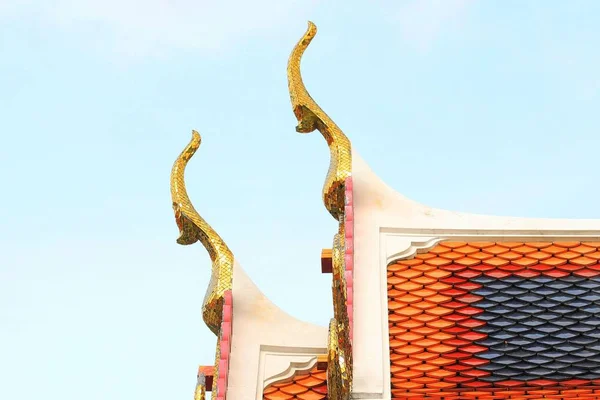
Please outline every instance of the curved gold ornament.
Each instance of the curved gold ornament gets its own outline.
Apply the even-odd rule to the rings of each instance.
[[[203,320],[209,328],[217,337],[215,368],[213,380],[218,383],[219,372],[221,324],[223,319],[224,296],[225,292],[232,289],[232,282],[234,259],[233,254],[223,240],[216,232],[197,212],[189,199],[185,185],[184,174],[187,164],[201,144],[201,138],[198,132],[192,130],[192,139],[176,160],[173,166],[170,179],[172,200],[175,217],[180,233],[176,243],[187,245],[200,241],[208,252],[212,262],[211,277],[203,303],[202,310]],[[205,388],[196,389],[195,396],[202,396],[201,400],[205,397]],[[211,393],[214,400],[218,395],[216,386]]]
[[[351,155],[351,144],[348,138],[326,113],[322,110],[309,94],[302,80],[300,68],[302,55],[316,34],[317,28],[313,23],[309,21],[307,31],[294,48],[289,58],[287,70],[289,91],[294,114],[298,120],[297,131],[301,133],[309,133],[315,130],[319,130],[326,140],[330,150],[330,166],[323,189],[323,198],[326,208],[338,221],[342,223],[345,204],[345,179],[351,175],[352,160]]]
[[[184,180],[184,173],[186,165],[199,147],[201,142],[201,138],[197,131],[192,131],[192,139],[174,163],[171,174],[171,192],[176,221],[179,228],[180,234],[177,243],[187,245],[200,241],[207,250],[212,261],[212,270],[210,282],[204,300],[202,310],[203,320],[212,332],[219,336],[223,314],[224,292],[232,289],[232,281],[234,258],[232,253],[220,236],[215,231],[199,214],[192,205],[187,193]]]
[[[347,375],[349,370],[348,366],[339,345],[340,340],[339,336],[340,330],[336,319],[332,318],[329,325],[327,365],[327,397],[330,399],[336,399],[345,400],[349,399],[351,390],[349,384],[349,380]]]
[[[300,69],[302,55],[316,34],[318,28],[310,21],[307,31],[294,48],[289,58],[287,70],[289,91],[294,114],[298,120],[297,131],[304,134],[318,129],[327,141],[330,151],[330,164],[323,189],[323,200],[326,208],[339,223],[339,232],[335,235],[332,251],[333,278],[332,289],[334,308],[334,317],[329,324],[328,355],[328,395],[329,399],[346,400],[350,398],[352,379],[352,346],[350,340],[350,330],[347,306],[347,296],[344,253],[345,247],[345,230],[344,226],[346,178],[350,176],[352,167],[351,144],[348,138],[326,113],[320,108],[307,91],[302,79]]]
[[[335,357],[332,364],[328,364],[328,379],[331,378],[335,384],[340,397],[328,397],[339,399],[349,399],[351,391],[352,377],[352,346],[350,340],[350,327],[347,306],[347,289],[345,277],[345,271],[344,252],[345,244],[344,225],[340,224],[339,232],[335,235],[332,250],[332,291],[334,311],[334,317],[332,321],[335,325],[330,324],[330,339],[332,336],[331,330],[335,329],[335,341],[330,340],[328,344],[329,353],[333,351]]]

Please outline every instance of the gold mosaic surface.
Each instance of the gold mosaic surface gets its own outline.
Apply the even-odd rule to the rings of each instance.
[[[317,32],[316,26],[310,21],[308,28],[291,53],[287,68],[289,90],[293,111],[298,121],[297,132],[308,133],[319,130],[327,142],[330,152],[330,164],[323,189],[323,198],[326,208],[339,223],[339,230],[334,239],[332,260],[333,268],[333,281],[332,285],[334,308],[334,317],[331,321],[329,329],[328,351],[329,359],[327,372],[328,376],[327,385],[331,397],[340,400],[349,399],[352,385],[352,350],[350,339],[348,311],[346,305],[346,293],[344,249],[344,214],[346,202],[345,193],[346,178],[351,175],[352,162],[350,141],[342,131],[311,97],[303,83],[300,70],[302,56]]]
[[[176,221],[180,231],[180,235],[176,242],[183,245],[188,245],[200,241],[208,252],[212,262],[212,271],[210,283],[203,304],[203,318],[208,327],[218,336],[221,325],[224,301],[223,296],[225,291],[232,289],[233,255],[229,248],[217,233],[199,214],[192,205],[187,193],[184,180],[184,173],[186,165],[202,143],[199,133],[193,130],[192,139],[174,163],[171,175],[171,192]]]
[[[351,143],[344,133],[310,96],[302,80],[300,69],[302,55],[316,34],[318,28],[310,21],[307,31],[294,48],[290,56],[287,69],[289,92],[294,113],[298,120],[297,132],[308,133],[319,130],[326,140],[330,150],[330,165],[323,190],[323,197],[327,210],[341,223],[344,210],[345,198],[345,180],[351,173],[352,164],[351,151]]]
[[[203,319],[206,324],[217,337],[217,343],[214,381],[215,387],[212,392],[212,399],[217,397],[216,383],[220,374],[218,370],[220,357],[220,334],[223,317],[224,293],[232,288],[233,265],[234,261],[233,254],[223,240],[216,232],[199,214],[192,205],[187,193],[184,178],[185,167],[201,144],[201,138],[198,132],[193,131],[191,141],[176,160],[173,166],[171,174],[171,192],[176,221],[180,231],[180,235],[176,242],[183,245],[188,245],[200,241],[208,252],[212,262],[211,277],[202,308]]]

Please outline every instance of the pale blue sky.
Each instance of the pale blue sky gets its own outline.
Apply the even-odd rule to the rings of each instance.
[[[216,340],[201,321],[200,308],[209,275],[210,261],[201,245],[186,247],[174,243],[178,233],[172,213],[169,186],[170,166],[196,128],[203,136],[203,145],[188,168],[188,189],[197,209],[221,233],[251,277],[275,303],[300,318],[325,325],[331,314],[330,275],[320,275],[319,250],[330,245],[336,225],[321,204],[320,191],[329,160],[325,142],[318,134],[303,136],[295,133],[285,73],[288,54],[311,18],[320,30],[303,61],[305,81],[312,95],[352,139],[353,145],[380,176],[404,195],[434,207],[490,214],[541,217],[600,218],[598,172],[600,109],[600,1],[580,1],[304,1],[255,0],[251,2],[165,1],[102,0],[4,1],[0,1],[0,177],[4,190],[0,200],[0,399],[70,400],[191,399],[197,364],[211,364]]]

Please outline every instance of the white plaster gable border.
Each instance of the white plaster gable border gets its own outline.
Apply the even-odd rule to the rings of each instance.
[[[496,230],[492,229],[486,230],[478,230],[458,229],[454,230],[444,229],[413,229],[391,228],[380,228],[380,242],[383,246],[385,267],[394,261],[411,258],[418,253],[426,252],[439,243],[446,240],[475,241],[484,241],[498,242],[510,240],[515,241],[563,241],[567,240],[588,241],[598,241],[600,237],[600,229],[596,231],[552,230]]]
[[[262,400],[264,388],[273,383],[293,377],[296,373],[310,370],[317,364],[318,356],[327,354],[327,348],[294,347],[261,345],[260,350],[257,387],[256,396],[256,400]]]

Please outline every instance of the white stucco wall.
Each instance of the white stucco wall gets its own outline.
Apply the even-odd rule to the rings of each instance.
[[[280,309],[264,296],[236,261],[234,266],[233,285],[233,310],[232,343],[227,394],[228,400],[262,400],[262,388],[274,377],[280,379],[292,374],[296,368],[309,368],[316,363],[316,355],[326,353],[327,335],[327,328],[297,320]]]

